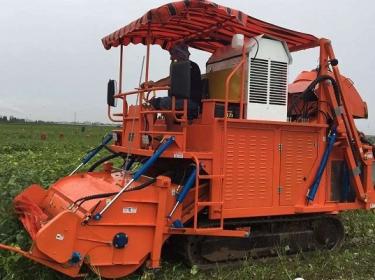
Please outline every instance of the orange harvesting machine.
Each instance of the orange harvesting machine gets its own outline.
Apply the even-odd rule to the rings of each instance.
[[[89,268],[103,277],[116,278],[129,275],[144,265],[151,269],[160,268],[162,248],[179,254],[191,264],[203,267],[222,262],[237,261],[246,257],[264,257],[276,255],[275,246],[281,246],[289,253],[319,249],[339,248],[344,236],[344,228],[337,214],[345,210],[375,208],[373,144],[356,127],[354,119],[367,118],[367,104],[363,102],[352,81],[341,74],[330,40],[290,30],[256,19],[242,12],[207,1],[190,0],[171,3],[149,11],[145,15],[102,39],[105,48],[120,47],[119,84],[111,79],[108,84],[108,116],[120,125],[104,138],[101,144],[84,157],[79,167],[68,176],[59,180],[47,189],[37,185],[30,186],[14,199],[15,208],[34,243],[29,251],[5,245],[0,246],[72,277],[82,276]],[[167,52],[182,44],[212,54],[206,64],[206,73],[198,78],[199,98],[192,99],[192,90],[197,88],[197,80],[193,86],[193,62],[186,60],[171,61],[169,81],[163,85],[149,81],[150,45],[158,45]],[[122,83],[124,47],[132,43],[147,45],[145,82],[133,91],[124,92]],[[302,72],[292,84],[287,83],[293,52],[319,47],[319,63],[315,69]],[[78,169],[85,164],[104,146],[112,153],[93,164],[87,172],[77,173]],[[116,100],[123,105],[120,113],[112,112]],[[120,158],[123,164],[116,168]]]

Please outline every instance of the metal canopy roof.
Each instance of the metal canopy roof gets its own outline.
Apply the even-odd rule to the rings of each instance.
[[[243,34],[247,37],[252,37],[264,34],[285,41],[288,46],[290,51],[296,51],[318,46],[318,38],[312,35],[291,30],[268,23],[249,16],[239,11],[204,0],[186,0],[167,4],[151,10],[138,19],[103,38],[102,42],[105,48],[108,49],[122,45],[147,43],[147,38],[150,38],[150,43],[159,45],[164,49],[168,50],[171,46],[177,42],[185,41],[191,47],[209,52],[213,52],[222,46],[230,44],[234,34]]]

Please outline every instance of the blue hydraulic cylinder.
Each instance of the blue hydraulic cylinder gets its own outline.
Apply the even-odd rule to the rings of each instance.
[[[134,173],[133,177],[132,177],[135,181],[139,179],[139,177],[147,171],[154,163],[167,148],[175,141],[175,136],[174,138],[173,136],[169,138],[162,144],[160,146],[150,158]]]
[[[113,136],[110,132],[109,134],[106,135],[102,141],[102,143],[98,146],[92,150],[87,153],[82,159],[80,164],[71,172],[69,176],[71,176],[83,166],[91,160],[96,154],[100,152],[101,149],[105,146],[112,140]]]
[[[330,134],[328,137],[328,144],[323,156],[322,160],[318,169],[317,174],[312,185],[311,186],[307,194],[307,198],[308,202],[312,202],[314,199],[321,181],[322,176],[327,164],[330,155],[333,149],[333,147],[337,137],[336,128],[332,129]]]
[[[182,203],[188,193],[194,184],[195,182],[197,171],[196,167],[194,167],[194,168],[186,181],[183,187],[181,192],[176,196],[176,203],[168,216],[168,218],[171,218],[177,208],[180,203]]]
[[[197,171],[195,167],[194,168],[191,173],[182,189],[182,190],[177,196],[177,197],[176,201],[180,203],[184,200],[186,196],[194,184],[195,183],[196,175]]]
[[[84,164],[85,164],[91,160],[99,151],[111,141],[113,137],[111,133],[110,133],[106,135],[102,141],[102,143],[97,147],[89,152],[83,157],[81,162]]]

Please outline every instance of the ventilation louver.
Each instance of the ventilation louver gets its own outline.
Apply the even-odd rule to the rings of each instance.
[[[249,102],[252,103],[267,104],[268,86],[268,72],[269,64],[267,60],[259,59],[251,59],[250,77],[249,90]]]

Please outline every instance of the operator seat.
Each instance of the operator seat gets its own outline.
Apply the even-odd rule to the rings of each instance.
[[[184,99],[188,99],[188,119],[191,120],[198,117],[200,110],[203,91],[202,86],[201,73],[198,65],[194,62],[188,60],[186,61],[180,61],[172,62],[170,66],[170,89],[168,93],[168,97],[164,97],[156,98],[150,101],[154,108],[160,110],[170,110],[172,106],[172,96],[174,96],[176,100],[175,106],[176,110],[183,110]]]
[[[171,87],[169,94],[176,97],[176,109],[183,108],[183,99],[188,99],[188,119],[193,119],[198,117],[200,110],[203,91],[200,68],[195,62],[189,60],[183,61],[172,62],[170,67]]]
[[[168,94],[171,98],[173,95],[177,99],[190,99],[191,95],[191,87],[192,89],[191,80],[191,63],[188,59],[188,61],[180,61],[172,62],[170,66],[170,90]]]

